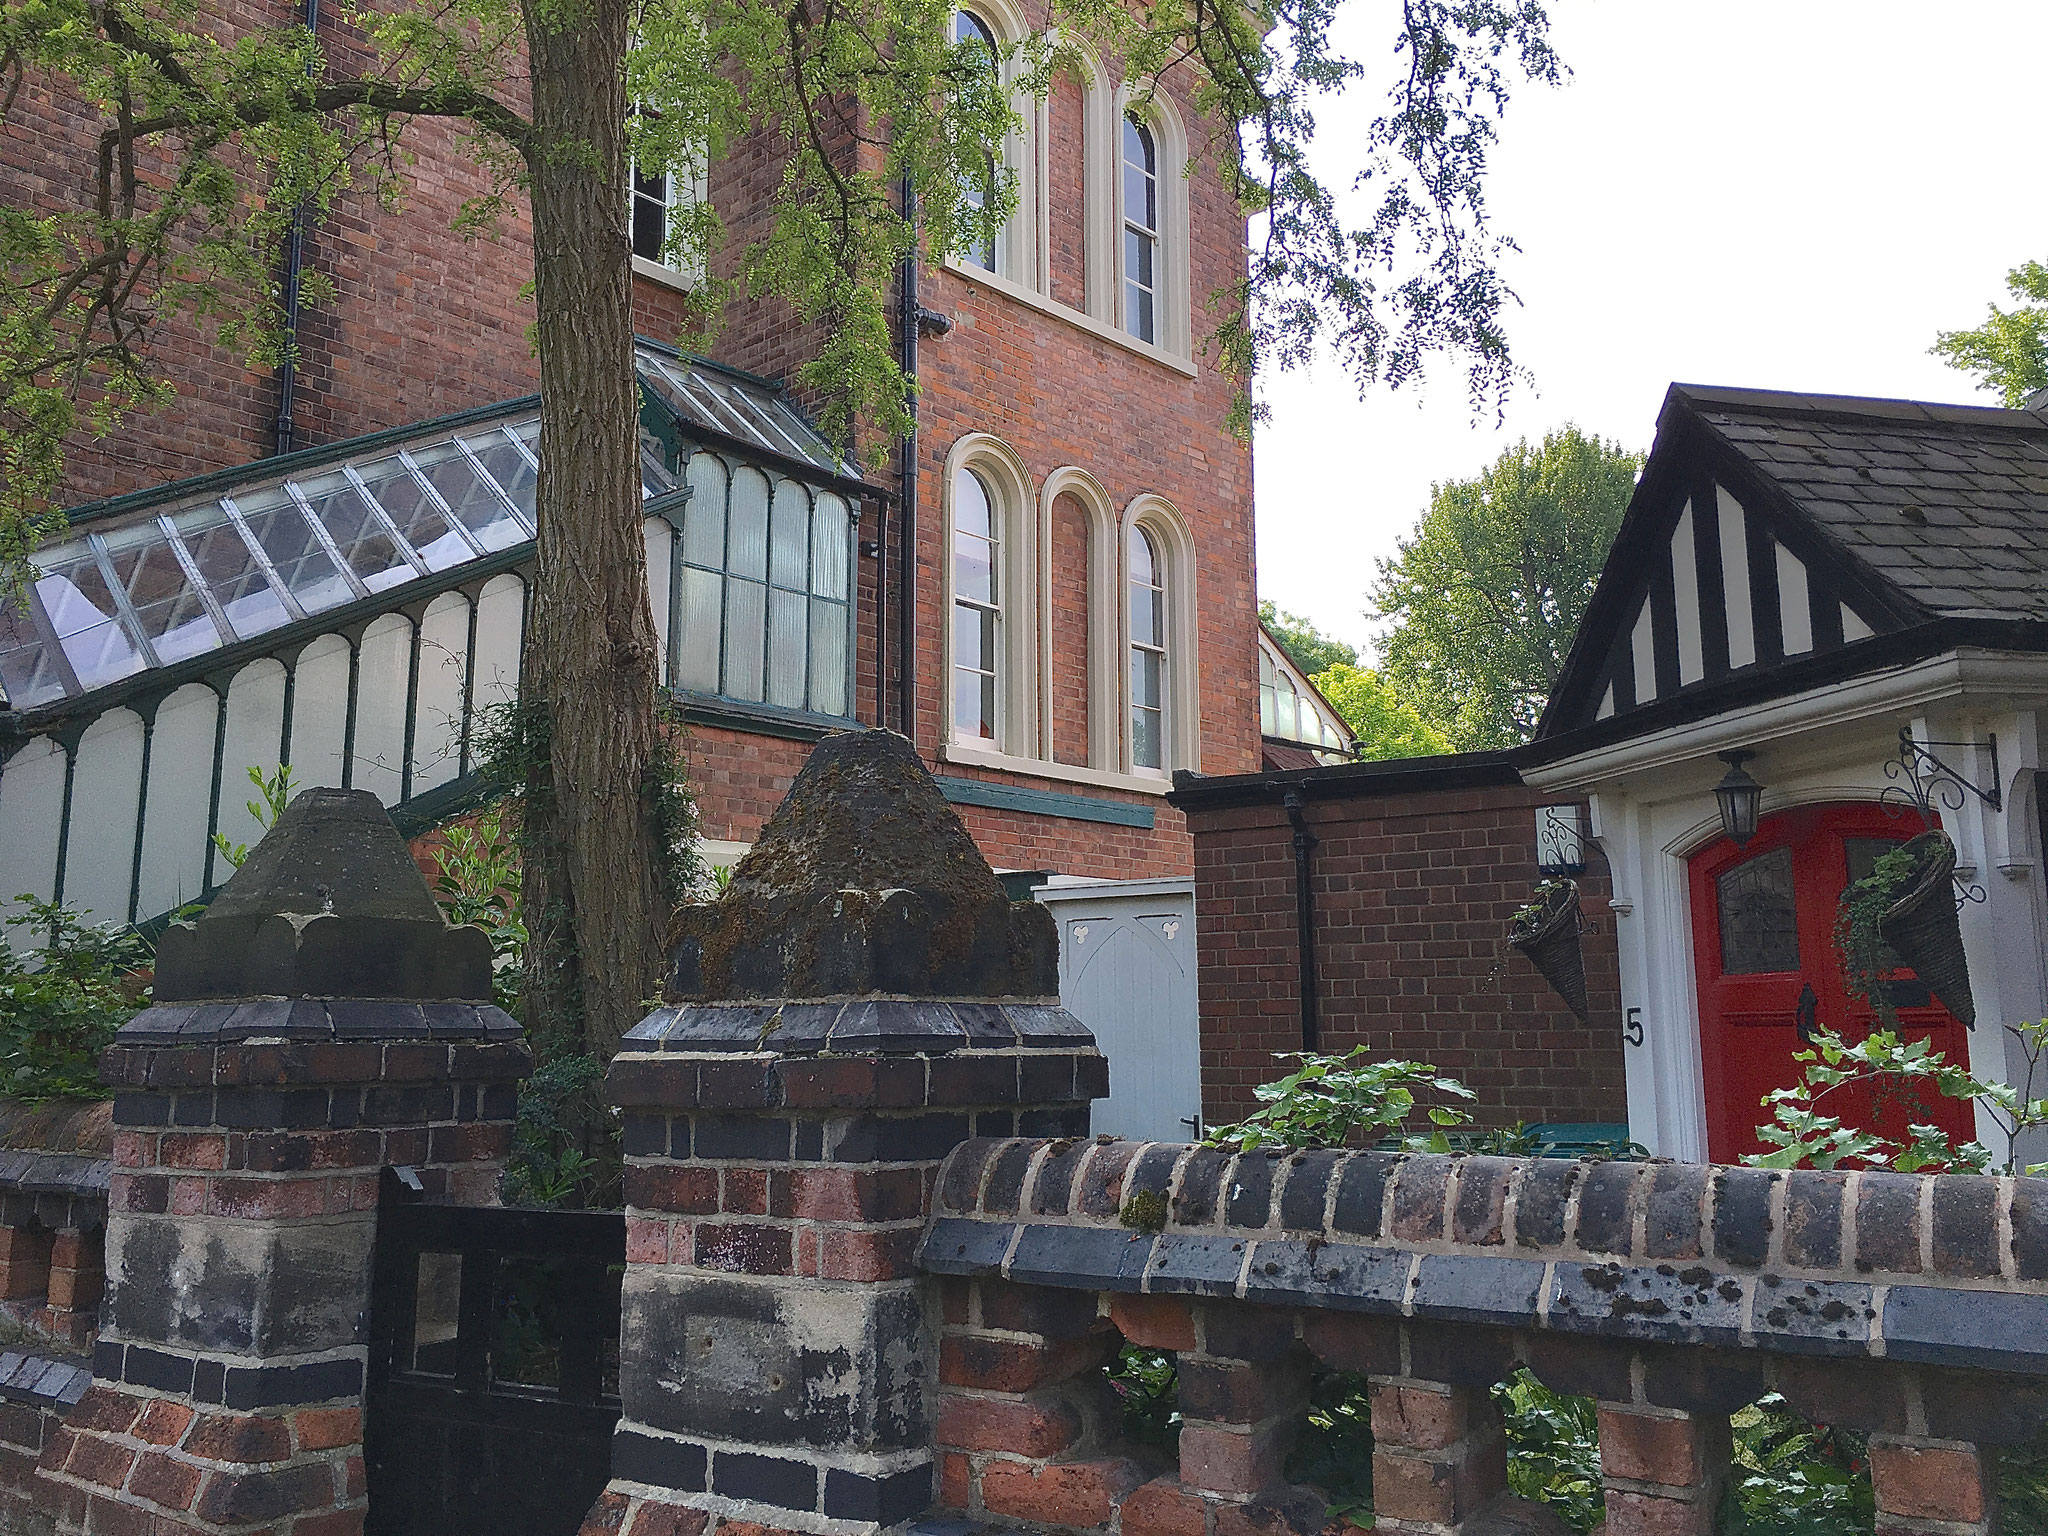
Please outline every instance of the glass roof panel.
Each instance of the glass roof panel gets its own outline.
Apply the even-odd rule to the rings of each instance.
[[[256,463],[243,474],[176,486],[81,513],[76,530],[38,555],[30,612],[0,600],[0,683],[16,710],[41,706],[244,640],[530,540],[535,519],[539,416],[530,400],[461,424],[427,425],[404,440],[388,437],[293,457],[297,471]],[[692,432],[720,438],[743,465],[746,445],[850,477],[855,474],[772,384],[648,345],[637,348],[637,370],[650,397],[681,429],[687,456]],[[750,471],[738,497],[750,571],[767,560],[769,482]],[[640,431],[643,494],[668,495],[683,483],[660,434]],[[778,568],[802,559],[807,540],[801,521],[777,532]],[[842,538],[843,501],[826,496],[828,528],[808,530],[808,543]]]
[[[409,579],[416,573],[389,524],[344,471],[338,470],[297,483],[295,490],[303,497],[307,513],[326,529],[338,552],[367,591],[378,592]],[[437,509],[433,515],[446,527]]]
[[[12,604],[0,606],[0,687],[13,707],[23,710],[62,697],[64,690],[62,681],[46,653],[32,620]]]
[[[153,520],[107,531],[101,538],[112,568],[160,664],[167,664],[217,647],[226,642],[187,577],[159,524]]]
[[[216,502],[190,507],[169,519],[201,582],[238,638],[247,638],[287,623],[292,617],[224,505]]]
[[[268,561],[273,572],[306,616],[354,599],[357,592],[337,568],[317,532],[287,491],[279,487],[232,499],[246,529]]]
[[[482,475],[457,443],[451,440],[420,449],[410,457],[433,491],[486,552],[498,551],[531,537],[531,533],[516,520],[512,507]]]
[[[37,562],[45,573],[36,584],[39,600],[82,688],[94,688],[141,670],[148,663],[120,621],[118,602],[107,586],[98,560],[86,539],[78,539],[52,552],[48,563]]]

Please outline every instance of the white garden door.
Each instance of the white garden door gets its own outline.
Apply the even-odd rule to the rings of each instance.
[[[1033,894],[1053,912],[1059,928],[1061,1001],[1092,1030],[1110,1065],[1110,1095],[1093,1106],[1093,1131],[1137,1139],[1175,1142],[1193,1140],[1200,1134],[1201,1093],[1194,908],[1191,880],[1097,881],[1039,887]]]

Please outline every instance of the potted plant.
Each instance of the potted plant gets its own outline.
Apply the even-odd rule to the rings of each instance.
[[[1530,901],[1511,916],[1507,942],[1525,954],[1582,1024],[1590,1022],[1584,963],[1580,943],[1582,924],[1577,883],[1567,878],[1542,882],[1534,889]]]
[[[1837,912],[1835,935],[1849,989],[1867,999],[1887,1026],[1895,1022],[1895,1012],[1884,972],[1901,964],[1910,967],[1931,992],[1966,1027],[1974,1028],[1975,1013],[1953,890],[1957,851],[1947,833],[1935,828],[1879,856],[1868,875],[1845,888]]]

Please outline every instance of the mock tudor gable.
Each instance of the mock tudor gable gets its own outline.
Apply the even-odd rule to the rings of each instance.
[[[2032,651],[2048,640],[2048,420],[2033,412],[1673,385],[1666,398],[1653,451],[1539,730],[1539,741],[1568,736],[1613,740],[1698,720],[1736,705],[1834,681],[1872,667],[1971,642]]]

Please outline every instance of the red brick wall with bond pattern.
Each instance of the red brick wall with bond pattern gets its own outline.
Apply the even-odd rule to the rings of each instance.
[[[1581,1025],[1526,959],[1502,942],[1509,919],[1536,883],[1533,808],[1548,801],[1536,791],[1516,786],[1308,800],[1304,813],[1320,844],[1313,851],[1321,1050],[1340,1054],[1363,1042],[1375,1055],[1428,1061],[1476,1090],[1478,1123],[1622,1122],[1626,1117],[1617,955],[1607,870],[1600,858],[1579,880],[1589,929],[1582,940],[1593,1022]],[[1204,1113],[1215,1124],[1237,1119],[1257,1107],[1251,1089],[1282,1074],[1273,1053],[1301,1049],[1295,874],[1291,829],[1275,794],[1273,805],[1192,811],[1197,898]]]
[[[1203,771],[1249,770],[1257,758],[1250,448],[1223,429],[1232,386],[1205,363],[1194,379],[955,273],[926,271],[922,301],[955,320],[953,334],[924,345],[916,586],[918,701],[912,734],[929,756],[938,740],[943,662],[941,479],[948,449],[965,432],[991,431],[1018,449],[1036,482],[1061,465],[1079,465],[1100,480],[1119,509],[1142,492],[1165,495],[1187,518],[1197,549]],[[339,302],[305,314],[295,409],[297,447],[316,445],[532,392],[538,376],[526,337],[532,306],[519,293],[531,272],[528,214],[515,200],[498,238],[466,242],[450,229],[459,208],[486,188],[450,126],[421,120],[409,129],[405,208],[387,214],[359,187],[346,191],[307,241],[310,265],[335,277]],[[174,404],[129,422],[110,443],[75,442],[62,495],[68,505],[258,459],[273,450],[279,381],[175,320],[153,342],[178,389]],[[1154,807],[1157,825],[1149,831],[974,807],[965,816],[992,863],[1117,877],[1186,873],[1192,856],[1180,815],[1151,796],[1029,779],[1024,782]],[[0,143],[0,198],[48,208],[79,205],[98,124],[89,112],[29,87]],[[785,788],[805,749],[779,739],[706,729],[694,733],[704,834],[746,840]],[[1058,758],[1082,761],[1086,742],[1084,557],[1070,547],[1055,569],[1056,626],[1049,708]],[[1052,224],[1057,297],[1078,307],[1083,273],[1079,89],[1067,80],[1053,102]],[[710,348],[720,360],[773,377],[790,376],[821,340],[819,327],[798,325],[779,299],[735,301]],[[1211,171],[1190,180],[1196,337],[1213,328],[1205,297],[1242,273],[1243,220]],[[778,147],[766,137],[736,145],[714,172],[712,195],[730,237],[713,270],[730,273],[737,249],[763,235],[764,192],[781,173]],[[863,721],[875,718],[875,561],[862,560],[856,706]],[[636,325],[658,339],[676,338],[686,321],[682,295],[644,278],[635,282]],[[284,26],[300,13],[282,0],[215,0],[230,25]],[[345,64],[361,38],[337,18],[322,18],[322,42]],[[1196,121],[1182,81],[1168,84],[1185,121]],[[898,480],[892,463],[870,476],[893,493]],[[878,509],[871,503],[860,537],[875,538]],[[963,767],[963,777],[1006,777]]]

